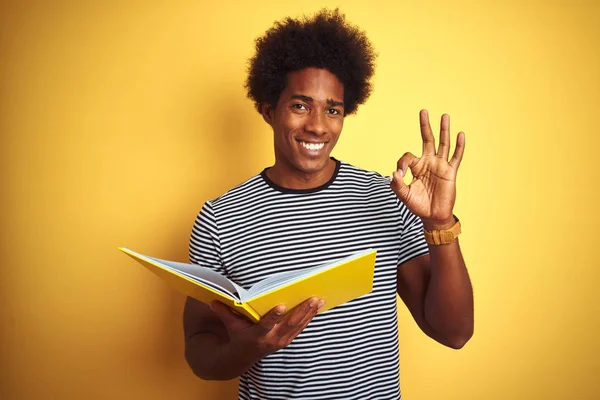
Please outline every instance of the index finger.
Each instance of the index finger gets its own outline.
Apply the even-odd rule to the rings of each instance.
[[[318,311],[319,303],[320,299],[313,296],[297,306],[288,316],[286,316],[285,324],[287,327],[292,329],[297,326],[301,325],[308,315],[310,317]]]
[[[423,142],[423,155],[430,154],[435,154],[436,150],[435,149],[435,139],[433,135],[429,121],[428,114],[428,110],[420,110],[420,126],[421,134]]]
[[[277,335],[285,341],[290,342],[306,327],[324,304],[324,299],[320,299],[317,297],[312,297],[299,305],[284,318],[276,329]]]
[[[271,331],[280,320],[282,316],[285,312],[286,308],[284,305],[278,305],[271,310],[255,325],[255,329],[259,330],[263,335]]]

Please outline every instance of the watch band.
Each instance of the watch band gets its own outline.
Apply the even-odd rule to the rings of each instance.
[[[428,231],[425,229],[423,229],[426,242],[430,244],[436,245],[440,245],[452,243],[461,232],[461,225],[459,220],[454,214],[453,216],[456,222],[452,227],[446,230],[438,230]]]

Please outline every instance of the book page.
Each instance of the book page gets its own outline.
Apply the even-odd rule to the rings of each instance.
[[[191,279],[198,281],[234,298],[243,301],[244,296],[246,291],[238,285],[228,279],[220,274],[208,268],[193,264],[189,264],[165,260],[155,258],[147,256],[146,257],[162,265]]]

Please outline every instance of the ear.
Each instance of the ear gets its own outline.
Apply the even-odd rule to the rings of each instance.
[[[274,108],[271,104],[267,103],[263,103],[262,105],[261,103],[261,113],[265,122],[272,126]]]

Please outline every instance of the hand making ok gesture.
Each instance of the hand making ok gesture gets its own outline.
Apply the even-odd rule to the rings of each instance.
[[[452,157],[448,162],[450,147],[450,117],[446,114],[442,115],[440,134],[440,143],[436,152],[435,139],[432,132],[427,110],[420,110],[420,126],[423,143],[423,155],[419,158],[409,152],[405,153],[398,161],[396,170],[393,174],[391,188],[412,213],[420,217],[427,229],[446,229],[454,224],[453,211],[456,195],[456,181],[457,171],[463,156],[465,145],[465,136],[463,132],[459,132],[455,150]],[[404,181],[404,175],[409,167],[414,178],[408,186]]]

